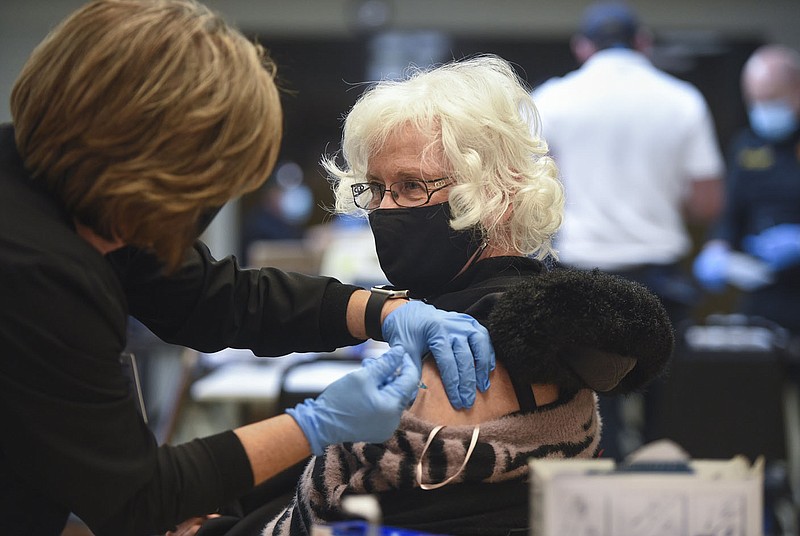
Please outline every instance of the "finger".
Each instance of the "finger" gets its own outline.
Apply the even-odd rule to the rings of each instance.
[[[475,363],[468,342],[460,337],[453,339],[453,351],[456,359],[456,363],[458,371],[458,391],[463,408],[471,408],[474,404],[476,396],[476,374]]]
[[[420,386],[419,382],[415,387],[410,399],[408,401],[406,405],[406,409],[410,408],[414,404],[419,393]]]
[[[416,395],[421,375],[420,372],[411,356],[406,353],[402,359],[402,364],[398,374],[384,387],[384,391],[395,396],[399,402],[398,409],[405,409]]]
[[[402,356],[405,351],[401,346],[394,346],[389,348],[386,352],[376,357],[369,357],[362,360],[362,367],[365,368],[380,367],[387,366],[385,363],[387,359],[393,360],[397,360],[398,366],[402,361]]]
[[[462,409],[463,407],[459,390],[459,374],[455,356],[452,346],[442,337],[434,341],[430,346],[430,350],[434,357],[448,398],[452,406],[456,409]]]
[[[496,365],[495,353],[487,329],[475,321],[476,327],[476,332],[472,333],[468,337],[468,342],[474,359],[476,379],[478,388],[484,393],[490,386],[489,374],[495,369]]]
[[[390,347],[389,350],[377,358],[364,360],[362,366],[368,370],[370,377],[378,381],[379,385],[386,382],[393,376],[402,363],[403,357],[405,350],[400,346]]]

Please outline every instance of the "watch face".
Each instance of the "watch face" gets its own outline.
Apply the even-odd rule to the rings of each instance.
[[[390,298],[409,298],[409,290],[404,290],[396,289],[389,285],[379,285],[371,288],[371,292],[382,294],[386,294]]]

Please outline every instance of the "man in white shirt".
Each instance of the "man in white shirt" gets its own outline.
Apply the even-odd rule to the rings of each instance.
[[[547,81],[532,93],[541,116],[543,134],[560,169],[566,192],[565,221],[555,241],[562,264],[585,269],[599,268],[644,283],[661,298],[674,323],[687,317],[695,300],[695,289],[679,264],[692,248],[685,220],[706,223],[715,219],[721,209],[723,162],[709,109],[701,93],[692,85],[655,68],[646,55],[652,41],[629,5],[619,2],[598,2],[587,7],[578,33],[570,43],[581,67],[565,76]],[[620,458],[628,449],[616,444],[614,427],[618,408],[608,408],[604,415],[605,455]]]

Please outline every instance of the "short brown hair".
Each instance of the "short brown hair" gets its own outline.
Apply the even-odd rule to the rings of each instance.
[[[107,239],[118,238],[125,243],[153,250],[171,269],[177,266],[196,235],[200,215],[256,188],[266,180],[276,160],[282,133],[282,115],[279,95],[274,81],[275,67],[260,46],[251,42],[206,7],[192,0],[97,0],[86,5],[61,22],[33,52],[12,90],[11,109],[19,151],[31,176],[46,183],[73,217]]]

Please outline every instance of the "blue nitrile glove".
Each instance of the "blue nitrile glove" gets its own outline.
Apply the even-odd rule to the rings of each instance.
[[[774,270],[781,270],[800,263],[800,224],[787,224],[773,226],[756,235],[749,235],[743,239],[743,246],[746,251],[763,260]]]
[[[714,292],[720,292],[724,290],[727,282],[727,273],[730,256],[730,248],[726,243],[718,242],[711,242],[703,248],[694,261],[693,266],[693,273],[696,280],[707,290]]]
[[[399,424],[401,414],[416,394],[421,375],[420,370],[403,348],[398,346],[392,348],[377,359],[365,359],[361,369],[350,373],[330,385],[315,399],[308,399],[285,412],[294,418],[308,440],[314,455],[321,455],[328,445],[352,441],[383,442],[390,437]]]
[[[487,330],[471,316],[461,313],[443,311],[419,301],[411,301],[389,313],[382,326],[382,332],[386,341],[392,346],[403,346],[421,368],[421,358],[429,349],[435,358],[447,395],[452,406],[457,409],[473,407],[476,396],[476,385],[482,392],[489,388],[489,374],[495,367],[495,355]]]

